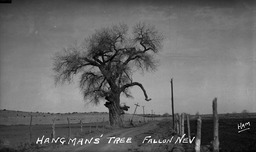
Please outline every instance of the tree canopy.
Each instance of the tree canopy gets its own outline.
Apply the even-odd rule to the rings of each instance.
[[[132,97],[129,88],[135,86],[140,87],[143,92],[146,101],[150,100],[142,84],[133,80],[132,74],[136,71],[151,71],[156,69],[157,63],[154,57],[154,54],[158,53],[161,47],[161,43],[164,37],[153,27],[144,23],[139,23],[133,27],[133,31],[129,33],[128,26],[125,24],[121,24],[106,28],[96,30],[94,34],[88,37],[80,44],[76,44],[66,48],[62,51],[56,54],[54,60],[55,81],[57,83],[71,82],[73,76],[79,74],[79,85],[85,99],[97,104],[103,99],[109,100],[112,94],[123,94],[127,97]]]

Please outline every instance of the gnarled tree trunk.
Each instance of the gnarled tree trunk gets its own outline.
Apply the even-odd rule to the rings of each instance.
[[[113,96],[113,94],[109,96],[105,99],[109,100],[105,103],[105,105],[109,110],[109,117],[110,125],[113,127],[118,128],[123,127],[123,122],[121,117],[122,113],[123,115],[124,113],[120,106],[120,94],[114,94]]]

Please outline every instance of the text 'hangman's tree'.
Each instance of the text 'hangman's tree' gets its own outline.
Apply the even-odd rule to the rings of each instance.
[[[146,102],[150,100],[142,84],[138,82],[133,81],[132,74],[137,70],[145,71],[154,70],[156,67],[156,62],[154,59],[154,54],[158,53],[162,42],[162,37],[155,28],[144,23],[140,23],[133,27],[133,32],[129,34],[127,25],[123,24],[95,31],[93,35],[84,40],[84,42],[79,45],[74,45],[64,49],[64,51],[59,52],[55,55],[54,62],[55,82],[58,83],[70,82],[74,75],[80,75],[79,84],[85,100],[96,104],[105,99],[106,101],[105,105],[109,110],[109,115],[110,125],[114,127],[122,127],[123,123],[120,116],[124,114],[124,110],[128,110],[129,106],[120,106],[120,95],[123,94],[127,97],[131,97],[130,88],[134,86],[140,87],[145,97]]]

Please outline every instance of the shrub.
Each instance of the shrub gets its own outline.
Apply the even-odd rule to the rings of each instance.
[[[165,113],[164,112],[163,117],[167,117],[171,115],[169,113]]]

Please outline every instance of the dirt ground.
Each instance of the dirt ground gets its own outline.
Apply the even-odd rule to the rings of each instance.
[[[170,144],[165,144],[165,146],[159,146],[162,144],[158,143],[153,144],[151,143],[143,142],[146,136],[151,136],[151,138],[160,139],[164,137],[168,138],[172,136],[170,130],[169,134],[165,132],[170,128],[171,123],[167,120],[162,120],[164,121],[152,121],[146,124],[141,125],[141,126],[125,128],[111,131],[108,133],[104,134],[102,138],[100,140],[99,144],[93,144],[75,145],[75,146],[72,144],[59,146],[54,148],[47,149],[47,148],[43,150],[57,152],[71,152],[69,151],[76,152],[155,152],[159,151],[161,152],[168,151],[176,147],[180,146],[182,145],[169,143]],[[122,144],[121,141],[113,140],[120,137],[125,139],[124,140]],[[92,136],[96,137],[100,137],[100,134],[95,134]],[[111,140],[109,139],[112,138]]]
[[[139,127],[131,128],[120,129],[118,130],[112,131],[104,135],[99,144],[92,144],[80,146],[74,146],[72,145],[64,146],[53,151],[60,152],[68,151],[81,152],[85,152],[83,151],[90,152],[97,152],[95,151],[104,152],[127,152],[132,150],[138,148],[138,144],[136,143],[139,141],[134,140],[135,136],[138,135],[139,135],[147,131],[154,129],[157,125],[156,124],[158,123],[154,122],[151,122],[147,124]],[[110,142],[109,139],[111,137],[119,138],[117,137],[126,138],[126,139],[125,143],[113,143],[112,139]],[[127,139],[129,138],[131,139],[130,142],[127,143]],[[99,136],[100,135],[95,135],[95,137]]]
[[[74,152],[72,151],[81,152],[186,152],[194,152],[194,140],[192,144],[186,143],[151,143],[146,141],[144,138],[150,136],[151,139],[161,140],[173,138],[177,139],[181,137],[181,135],[178,136],[173,132],[172,127],[171,119],[169,118],[159,121],[150,121],[147,123],[136,124],[134,127],[130,126],[120,129],[112,129],[107,127],[103,128],[99,127],[97,131],[94,125],[92,133],[88,133],[89,126],[84,126],[83,132],[79,133],[80,131],[79,124],[72,126],[72,139],[76,138],[75,145],[74,142],[61,144],[60,142],[56,144],[52,143],[35,144],[36,139],[34,136],[32,145],[24,145],[17,151],[27,151],[44,152],[48,151],[59,152]],[[256,118],[221,118],[219,121],[219,130],[220,152],[249,152],[256,151]],[[213,139],[213,124],[212,119],[202,119],[202,147],[201,152],[208,152],[212,151],[211,143]],[[0,127],[1,133],[1,138],[4,133],[13,137],[15,136],[16,140],[27,140],[26,136],[23,134],[15,132],[15,126]],[[33,131],[38,133],[37,138],[44,136],[50,138],[50,126],[38,125],[37,129],[35,125]],[[55,136],[67,139],[67,135],[68,127],[59,125],[55,126],[60,128],[57,131]],[[196,120],[190,120],[191,128],[191,135],[193,138],[196,134]],[[248,129],[242,132],[238,132],[238,123],[246,124]],[[77,142],[82,139],[84,140],[93,138],[91,143],[82,143]],[[28,126],[19,126],[20,129],[24,128],[24,133]],[[187,135],[187,128],[185,122],[185,132]],[[96,142],[95,138],[99,138],[99,143]],[[120,137],[119,141],[115,140],[119,137]],[[47,130],[47,134],[43,132]],[[146,142],[143,143],[144,139]]]
[[[142,124],[136,124],[136,126],[131,126],[124,128],[115,130],[106,128],[103,132],[100,127],[100,130],[89,134],[88,133],[84,134],[73,134],[72,139],[77,138],[75,144],[72,142],[68,144],[66,143],[62,145],[61,143],[56,143],[58,144],[52,143],[48,144],[48,143],[43,144],[39,143],[37,145],[33,144],[33,146],[29,147],[22,147],[24,151],[35,151],[40,152],[38,151],[69,152],[109,152],[134,152],[138,151],[145,152],[154,151],[167,151],[168,148],[162,146],[161,150],[159,148],[159,143],[155,144],[147,143],[142,143],[144,138],[149,135],[157,139],[164,135],[168,135],[166,133],[170,127],[170,123],[171,124],[169,120],[164,120],[162,121],[150,121],[146,124],[140,123]],[[76,142],[80,139],[90,139],[93,137],[93,141],[95,141],[94,139],[99,137],[101,141],[97,144],[93,143],[87,144],[81,144]],[[120,138],[119,137],[124,139],[118,141],[114,139]],[[65,137],[66,140],[68,136],[59,136],[61,137]],[[46,137],[50,137],[49,135],[45,135]],[[35,141],[36,143],[36,139],[32,139]],[[42,136],[39,137],[42,138]],[[172,145],[174,144],[169,144]]]

